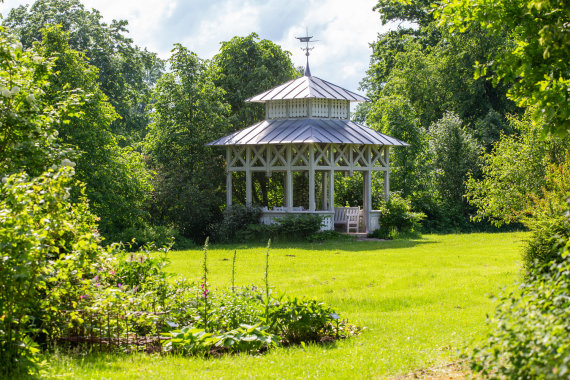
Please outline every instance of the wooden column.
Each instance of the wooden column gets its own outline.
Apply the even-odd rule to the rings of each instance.
[[[246,173],[245,171],[246,177],[246,205],[251,207],[252,203],[252,183],[251,162],[251,147],[247,146],[246,149]]]
[[[390,173],[389,172],[390,167],[389,162],[389,147],[385,145],[384,150],[384,160],[386,165],[386,169],[384,172],[384,200],[387,202],[389,199],[390,194],[389,187],[390,187],[389,180]]]
[[[232,192],[232,171],[230,170],[231,158],[231,147],[228,147],[226,151],[226,168],[227,172],[226,183],[226,207],[231,209],[233,197]]]
[[[310,143],[309,148],[309,211],[316,211],[315,192],[315,171],[314,166],[315,168],[314,157],[314,145]]]
[[[293,185],[292,168],[291,170],[292,162],[292,146],[288,144],[286,151],[286,159],[287,163],[286,176],[286,207],[288,212],[292,211],[293,205]]]
[[[371,233],[370,229],[371,221],[372,200],[371,193],[371,180],[372,174],[371,170],[363,171],[363,176],[364,182],[363,180],[364,196],[363,200],[364,206],[364,216],[365,232]]]
[[[322,210],[327,210],[327,187],[328,173],[323,171],[322,174]]]
[[[334,211],[334,169],[335,165],[334,152],[334,147],[331,143],[329,150],[330,148],[330,162],[331,168],[329,174],[329,199],[328,210],[330,211]]]

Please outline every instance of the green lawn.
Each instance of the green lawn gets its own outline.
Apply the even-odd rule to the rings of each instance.
[[[233,379],[240,378],[330,378],[363,379],[393,376],[420,368],[455,360],[463,345],[481,336],[485,329],[485,315],[494,309],[489,296],[519,279],[520,249],[526,233],[427,235],[422,240],[386,242],[337,241],[318,244],[277,244],[270,252],[270,285],[277,291],[283,291],[291,295],[316,297],[334,308],[342,317],[366,327],[362,335],[327,346],[314,345],[276,349],[266,354],[257,356],[240,355],[206,359],[198,358],[150,356],[145,354],[118,356],[98,355],[81,357],[51,356],[49,374],[52,378],[117,379],[154,378],[158,379],[199,378]],[[212,287],[226,287],[231,282],[231,258],[234,248],[239,249],[236,270],[236,285],[263,284],[265,247],[245,246],[212,246],[209,251],[209,279]],[[199,279],[202,256],[200,249],[170,252],[171,270],[193,279]]]

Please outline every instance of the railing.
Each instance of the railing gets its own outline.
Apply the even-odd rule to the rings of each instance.
[[[323,222],[321,227],[321,231],[330,230],[334,230],[334,211],[314,211],[304,210],[299,207],[295,207],[289,212],[284,208],[278,208],[271,210],[264,209],[260,221],[263,224],[269,225],[279,223],[278,219],[290,215],[306,215],[315,214],[323,216]],[[381,211],[379,210],[370,210],[370,225],[367,232],[370,233],[380,227],[379,222]],[[363,231],[366,230],[365,221],[365,214],[364,210],[361,210],[361,221],[359,229]]]
[[[270,225],[279,223],[279,219],[284,217],[288,215],[320,215],[322,218],[322,222],[321,231],[330,230],[334,229],[333,219],[334,215],[334,211],[317,211],[301,210],[298,208],[292,208],[294,209],[290,212],[281,209],[275,210],[264,210],[260,220],[262,224]]]

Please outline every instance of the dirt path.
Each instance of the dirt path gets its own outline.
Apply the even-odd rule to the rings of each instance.
[[[461,380],[469,378],[470,371],[468,370],[463,361],[437,366],[421,369],[420,369],[410,373],[391,378],[393,380],[423,379],[438,380]]]

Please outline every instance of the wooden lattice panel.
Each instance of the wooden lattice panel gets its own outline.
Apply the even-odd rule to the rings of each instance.
[[[279,101],[276,101],[268,102],[266,106],[267,114],[267,118],[269,119],[286,118],[287,116],[287,101],[281,101],[283,100]]]
[[[294,118],[303,117],[307,117],[308,114],[307,109],[307,100],[303,99],[295,99],[289,101],[289,117]]]
[[[348,171],[351,175],[353,171],[386,170],[389,166],[387,159],[387,147],[382,146],[347,144],[286,144],[278,145],[240,146],[228,147],[228,171],[265,171],[269,174],[273,171],[296,170],[325,170]]]
[[[330,102],[325,99],[313,99],[312,104],[312,109],[311,116],[314,117],[329,117],[329,103]]]
[[[349,115],[349,106],[350,102],[341,100],[330,100],[330,118],[347,119]]]

